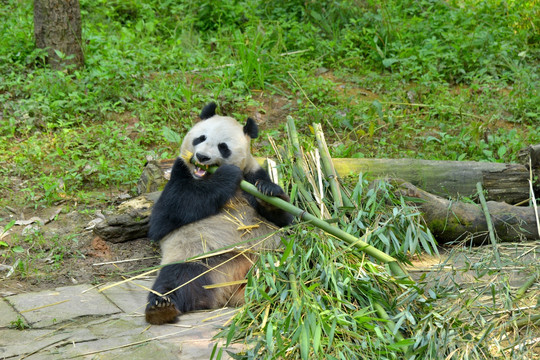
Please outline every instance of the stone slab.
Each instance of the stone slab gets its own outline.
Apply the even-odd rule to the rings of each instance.
[[[76,286],[62,287],[53,290],[49,290],[32,293],[26,293],[5,297],[9,301],[19,313],[25,317],[30,325],[34,328],[41,328],[57,324],[83,316],[101,316],[119,313],[120,309],[113,304],[102,294],[88,285],[80,285]]]
[[[0,358],[2,359],[29,354],[35,353],[61,342],[65,341],[69,338],[69,334],[55,334],[48,330],[33,330],[29,329],[23,330],[2,329],[0,332]]]
[[[0,299],[0,327],[7,327],[11,326],[11,323],[17,320],[20,316],[7,302],[2,299]]]
[[[130,314],[144,314],[147,302],[147,297],[154,280],[136,280],[124,283],[105,290],[102,293],[112,302],[124,312]],[[109,283],[104,286],[110,285]]]
[[[134,318],[123,314],[107,316],[102,319],[87,321],[91,318],[82,318],[63,325],[58,325],[51,329],[29,329],[22,331],[7,329],[0,330],[0,359],[9,358],[41,359],[41,360],[70,358],[77,357],[103,359],[177,359],[181,348],[172,344],[159,342],[159,339],[152,339],[150,334],[145,333],[142,319]]]
[[[164,343],[168,343],[181,349],[180,355],[179,359],[194,360],[209,359],[211,355],[216,342],[213,338],[230,318],[236,313],[235,309],[229,308],[207,311],[193,312],[181,315],[177,323],[157,326],[151,326],[147,331],[154,336],[160,338],[160,342]],[[240,347],[234,347],[227,349],[231,351],[239,351]],[[222,359],[230,359],[227,353],[223,352]]]
[[[180,351],[170,344],[162,343],[156,339],[150,338],[141,325],[141,321],[135,321],[124,315],[120,316],[112,315],[108,320],[92,322],[76,329],[72,325],[68,331],[70,336],[67,340],[50,347],[39,353],[27,358],[30,359],[62,359],[78,357],[92,359],[177,359],[176,353]]]

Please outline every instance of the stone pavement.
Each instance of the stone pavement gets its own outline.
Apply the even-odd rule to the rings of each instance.
[[[144,289],[152,286],[152,280],[134,280],[107,289],[101,292],[96,288],[89,285],[68,286],[50,290],[6,296],[0,300],[0,359],[69,359],[73,358],[88,359],[183,359],[188,360],[209,359],[216,343],[212,339],[222,326],[234,313],[235,309],[223,309],[205,312],[190,313],[180,317],[177,323],[168,325],[150,326],[144,321],[144,311],[148,291]],[[22,330],[16,329],[14,325],[23,323],[31,327]],[[224,360],[229,358],[224,351]]]

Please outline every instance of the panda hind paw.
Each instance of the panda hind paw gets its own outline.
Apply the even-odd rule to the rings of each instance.
[[[158,325],[174,322],[177,317],[181,313],[167,295],[162,297],[156,297],[155,300],[151,300],[146,308],[145,315],[146,321],[151,324]]]

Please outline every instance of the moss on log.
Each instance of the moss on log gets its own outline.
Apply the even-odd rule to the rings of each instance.
[[[517,203],[529,198],[529,187],[528,183],[529,173],[525,166],[517,164],[459,161],[439,161],[408,159],[333,159],[336,170],[342,176],[352,173],[367,172],[370,178],[377,178],[386,177],[402,179],[431,193],[445,197],[454,198],[461,196],[470,196],[476,194],[476,185],[479,181],[487,192],[487,200],[501,201],[511,204]]]

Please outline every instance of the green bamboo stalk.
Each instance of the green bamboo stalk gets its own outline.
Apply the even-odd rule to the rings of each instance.
[[[484,213],[486,218],[486,223],[488,228],[489,234],[490,239],[493,246],[494,252],[498,267],[502,269],[502,265],[497,245],[494,228],[491,220],[491,216],[488,209],[486,200],[484,196],[481,182],[478,182],[476,186],[477,188],[478,194],[482,207]]]
[[[305,188],[303,181],[305,178],[305,173],[303,178],[297,173],[298,165],[293,168],[293,177],[298,188],[298,192],[302,194],[302,202],[306,205],[310,212],[319,218],[321,218],[320,210],[316,202],[313,198],[311,193]]]
[[[341,196],[340,186],[337,178],[337,174],[333,166],[329,151],[325,139],[324,134],[322,130],[321,124],[315,122],[313,125],[315,136],[318,146],[322,164],[323,166],[323,172],[328,180],[332,194],[334,203],[336,210],[343,207],[343,200]]]
[[[304,159],[300,145],[294,121],[292,117],[288,115],[287,122],[288,132],[293,151],[293,158],[292,162],[293,168],[293,177],[298,187],[298,189],[306,201],[306,205],[311,213],[320,218],[321,218],[321,213],[317,205],[310,192],[304,187],[304,181],[307,177],[304,171]]]
[[[260,193],[254,185],[242,179],[239,187],[244,191],[274,206],[290,213],[303,221],[309,222],[315,226],[357,248],[361,251],[371,256],[377,260],[387,265],[394,276],[408,279],[413,281],[405,269],[400,264],[398,260],[369,244],[342,230],[329,224],[325,221],[320,219],[309,213],[280,198],[268,196]],[[206,170],[212,173],[218,168],[216,167],[211,167]]]
[[[289,137],[293,148],[293,152],[294,158],[298,159],[302,159],[303,158],[301,153],[298,136],[294,120],[291,116],[287,116],[287,124]]]
[[[507,331],[511,330],[514,327],[520,328],[524,326],[531,325],[536,325],[538,322],[540,325],[540,314],[536,314],[534,315],[525,315],[520,318],[516,320],[512,320],[507,323],[506,328]]]
[[[303,210],[279,198],[267,196],[259,192],[254,185],[243,180],[240,185],[242,190],[294,215],[304,221],[308,222],[332,235],[333,235],[350,244],[354,245],[362,251],[376,259],[388,265],[393,275],[401,277],[408,277],[407,273],[400,265],[396,259],[369,244],[342,230],[329,224],[323,220],[319,219]]]

